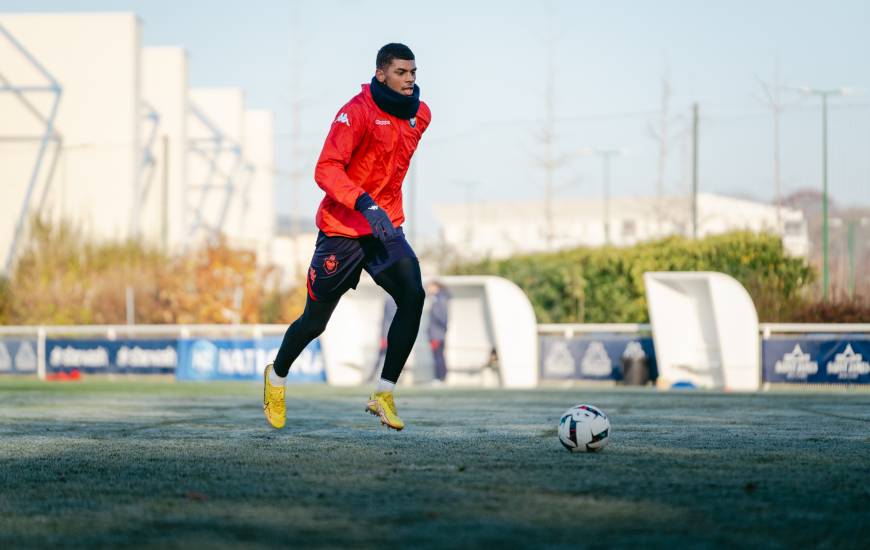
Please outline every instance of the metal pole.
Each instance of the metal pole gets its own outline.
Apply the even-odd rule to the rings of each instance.
[[[52,90],[55,94],[44,135],[42,136],[36,157],[36,161],[25,192],[25,195],[15,227],[11,245],[8,251],[5,266],[5,272],[10,274],[16,255],[19,242],[22,237],[22,233],[24,229],[24,225],[29,213],[31,197],[37,182],[42,162],[48,143],[55,132],[54,125],[57,114],[60,101],[61,91],[60,87],[56,87]]]
[[[692,178],[691,215],[692,213],[692,238],[697,240],[698,234],[698,217],[697,206],[698,184],[698,169],[699,117],[699,107],[697,102],[693,104],[693,129],[692,133],[693,145]]]
[[[850,298],[854,298],[855,292],[855,279],[856,265],[855,250],[856,238],[855,240],[856,229],[858,222],[857,220],[850,220],[848,223],[847,242],[849,261],[849,274],[848,285]]]
[[[127,286],[125,290],[126,304],[126,324],[131,325],[135,324],[135,299],[133,289],[131,286]]]
[[[779,64],[777,59],[775,74],[773,99],[774,107],[774,183],[774,189],[776,209],[776,229],[778,233],[783,232],[781,216],[781,209],[782,205],[781,196],[780,151],[780,116],[782,108],[780,102]]]
[[[45,380],[46,376],[46,330],[44,326],[40,326],[37,330],[37,375],[39,380]]]
[[[828,93],[822,93],[822,158],[823,194],[822,198],[823,204],[823,300],[827,301],[829,289],[829,222],[828,199],[828,155],[827,132],[827,115]]]
[[[548,51],[548,67],[545,97],[546,126],[544,130],[545,159],[544,206],[544,219],[546,234],[546,250],[551,251],[554,237],[553,204],[553,179],[556,162],[553,156],[553,145],[555,128],[554,95],[554,53],[553,36],[550,32],[547,45]],[[552,23],[552,16],[549,22]]]
[[[603,187],[604,209],[604,227],[605,245],[611,245],[610,220],[610,161],[611,155],[609,152],[603,154]]]
[[[168,195],[169,153],[168,136],[163,134],[162,139],[162,209],[161,217],[162,229],[161,235],[164,252],[168,252],[169,248],[169,237],[168,218],[169,202]]]

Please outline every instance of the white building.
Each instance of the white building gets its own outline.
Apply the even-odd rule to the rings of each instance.
[[[441,225],[443,241],[462,258],[503,258],[519,253],[539,252],[582,246],[626,246],[675,234],[690,236],[692,232],[691,201],[686,197],[665,197],[661,199],[645,197],[621,197],[610,199],[609,209],[599,200],[561,200],[554,203],[548,217],[542,201],[517,201],[435,205],[435,213]],[[769,231],[781,235],[787,252],[796,256],[807,256],[809,245],[806,222],[800,210],[780,208],[778,225],[776,206],[712,194],[698,194],[698,237],[736,230]]]
[[[136,226],[138,178],[141,157],[140,134],[141,103],[141,24],[134,14],[78,14],[12,15],[0,14],[0,67],[4,84],[0,97],[0,207],[0,252],[4,268],[23,241],[30,213],[38,212],[74,223],[92,236],[125,238]]]
[[[180,47],[141,47],[142,24],[134,13],[61,13],[53,14],[0,14],[0,220],[0,272],[10,269],[26,240],[28,220],[35,214],[68,221],[83,230],[87,238],[102,240],[139,239],[174,252],[221,233],[234,245],[248,247],[264,254],[271,250],[274,233],[274,126],[272,112],[248,109],[241,89],[189,90],[187,53]]]
[[[185,241],[186,213],[189,149],[187,115],[189,109],[188,88],[188,59],[186,50],[179,47],[148,47],[142,49],[142,94],[145,122],[141,127],[142,157],[142,169],[140,173],[140,190],[142,218],[158,223],[144,224],[139,228],[140,234],[152,242],[160,242],[170,249]]]

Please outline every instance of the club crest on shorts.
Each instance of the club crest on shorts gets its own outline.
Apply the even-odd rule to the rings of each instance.
[[[331,274],[335,272],[339,264],[338,260],[337,260],[335,255],[331,255],[325,259],[323,266],[327,274]]]
[[[413,117],[409,119],[409,123],[410,127],[415,128],[417,123],[416,118],[417,117]]]

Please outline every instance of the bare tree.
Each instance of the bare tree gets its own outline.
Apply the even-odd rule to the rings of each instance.
[[[776,227],[779,232],[781,229],[781,191],[780,168],[780,116],[783,109],[782,103],[780,97],[781,85],[779,77],[779,60],[775,61],[774,78],[773,82],[769,84],[756,76],[764,92],[764,97],[762,101],[771,110],[773,117],[773,168],[774,200],[776,208]]]

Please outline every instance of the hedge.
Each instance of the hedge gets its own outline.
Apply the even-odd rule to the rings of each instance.
[[[733,232],[697,240],[675,237],[628,247],[579,248],[551,253],[540,253],[459,265],[450,270],[453,274],[487,274],[505,277],[520,286],[530,298],[539,322],[552,323],[580,322],[599,323],[628,322],[649,322],[642,273],[649,271],[716,271],[731,275],[745,286],[753,298],[762,321],[783,321],[792,309],[802,303],[807,287],[815,278],[814,271],[804,259],[786,255],[779,237],[771,234],[744,232]]]

